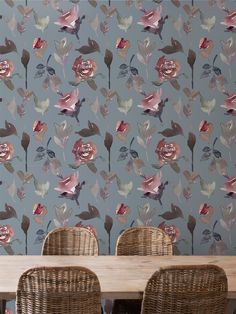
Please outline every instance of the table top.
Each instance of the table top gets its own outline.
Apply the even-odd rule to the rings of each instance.
[[[236,256],[145,256],[56,256],[0,256],[0,299],[14,299],[16,294],[17,284],[21,273],[30,268],[40,266],[83,266],[89,268],[97,274],[101,286],[102,298],[107,299],[137,299],[141,298],[147,282],[153,272],[157,270],[161,267],[172,265],[205,264],[215,264],[221,267],[225,270],[228,280],[228,299],[236,299]]]

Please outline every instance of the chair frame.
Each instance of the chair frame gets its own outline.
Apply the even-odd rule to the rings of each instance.
[[[160,268],[160,270],[155,272],[148,281],[144,292],[142,306],[141,314],[173,314],[200,314],[204,313],[211,314],[222,314],[226,313],[228,284],[226,275],[223,269],[215,265],[208,264],[206,265],[177,265]]]
[[[90,256],[94,255],[95,256],[99,255],[99,244],[97,239],[93,232],[84,227],[64,227],[60,228],[57,228],[49,232],[45,238],[44,241],[41,254],[44,255],[85,255]],[[75,254],[73,250],[76,246],[79,253]],[[88,244],[92,246],[84,246],[85,240],[88,240]],[[66,245],[59,246],[59,243],[64,241]],[[81,249],[80,253],[80,246],[77,244],[81,244],[82,241]],[[71,244],[68,249],[68,243]]]
[[[37,267],[26,270],[21,276],[18,282],[16,300],[16,313],[19,314],[81,314],[101,314],[101,287],[97,276],[94,272],[87,268],[78,266],[65,266],[63,267]]]
[[[119,236],[117,240],[116,247],[116,255],[135,255],[144,256],[151,255],[155,256],[156,255],[160,256],[167,255],[173,255],[173,247],[172,242],[169,236],[161,229],[157,227],[145,226],[139,226],[137,227],[130,227],[123,231]],[[153,240],[147,243],[147,240],[151,240],[149,239]]]

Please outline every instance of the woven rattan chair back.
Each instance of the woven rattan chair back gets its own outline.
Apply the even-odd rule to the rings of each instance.
[[[207,314],[221,314],[226,313],[227,297],[227,278],[224,270],[214,265],[189,265],[187,266],[177,266],[161,268],[161,269],[153,274],[147,283],[144,294],[141,314]]]
[[[97,239],[93,233],[87,229],[82,227],[69,227],[65,228],[58,228],[50,232],[46,237],[44,241],[42,251],[42,255],[98,255],[99,249],[98,243]]]
[[[137,255],[141,256],[154,255],[160,256],[165,255],[172,255],[173,253],[172,242],[168,235],[162,230],[156,227],[145,227],[142,226],[138,227],[134,227],[126,229],[118,238],[116,246],[116,255]]]
[[[95,314],[101,313],[101,291],[99,281],[95,273],[86,268],[74,266],[72,267],[41,267],[29,269],[21,275],[18,283],[16,301],[16,313],[19,314]]]

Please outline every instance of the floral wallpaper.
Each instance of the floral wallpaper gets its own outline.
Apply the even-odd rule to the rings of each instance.
[[[118,1],[80,0],[1,0],[0,15],[0,103],[1,107],[0,126],[0,254],[40,254],[43,240],[50,229],[62,226],[85,226],[94,232],[99,240],[101,254],[114,254],[116,240],[121,231],[130,226],[139,225],[159,226],[169,234],[175,244],[175,254],[235,254],[236,226],[236,151],[235,147],[236,129],[236,60],[236,2],[227,0],[155,0],[151,1],[131,0]]]

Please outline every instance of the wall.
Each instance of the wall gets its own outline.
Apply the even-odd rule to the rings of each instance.
[[[48,0],[28,1],[1,0],[0,73],[1,114],[0,119],[0,159],[1,175],[0,198],[0,254],[40,254],[42,242],[47,232],[55,227],[81,225],[90,227],[97,235],[100,241],[101,254],[114,254],[116,238],[122,230],[132,225],[158,225],[169,233],[175,243],[176,254],[235,254],[236,229],[235,224],[236,213],[235,196],[236,191],[235,146],[236,127],[235,60],[236,45],[235,40],[235,2],[215,0],[203,1],[185,1],[109,1],[79,1],[75,0],[67,1]]]

